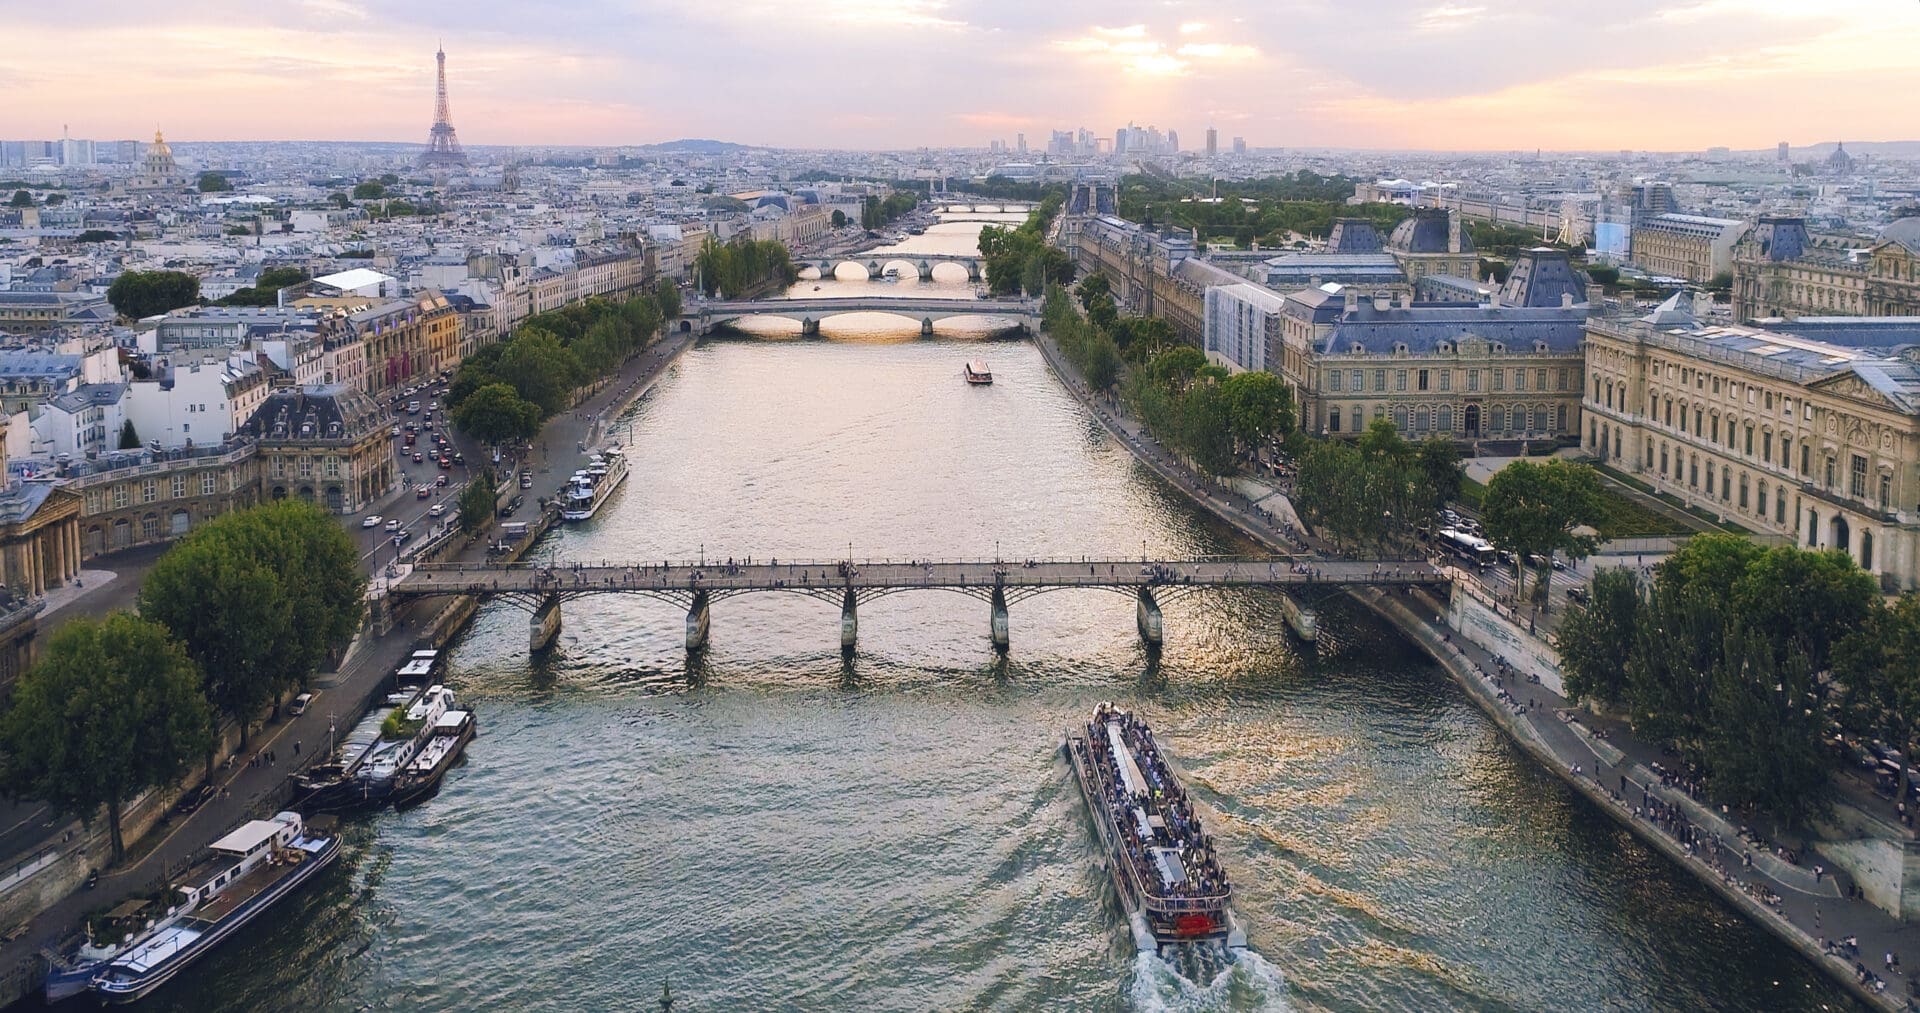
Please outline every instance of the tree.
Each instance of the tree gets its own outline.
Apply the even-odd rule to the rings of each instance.
[[[375,200],[384,197],[386,193],[386,187],[377,181],[365,181],[355,186],[351,196],[356,200]]]
[[[1460,466],[1460,451],[1458,445],[1446,437],[1436,434],[1420,442],[1415,449],[1415,463],[1427,488],[1431,512],[1437,511],[1459,497],[1463,478]]]
[[[496,372],[513,385],[520,397],[537,405],[546,417],[565,409],[580,377],[579,362],[551,332],[525,326],[504,346]]]
[[[1827,761],[1821,739],[1824,714],[1815,704],[1812,670],[1804,654],[1778,659],[1766,634],[1737,626],[1729,632],[1721,661],[1712,674],[1711,699],[1713,716],[1707,736],[1710,790],[1720,799],[1757,806],[1793,827],[1826,810]]]
[[[654,299],[657,310],[663,321],[669,321],[681,315],[683,309],[681,295],[678,288],[671,280],[661,279],[655,286]]]
[[[1081,279],[1073,291],[1083,308],[1091,312],[1093,302],[1103,296],[1107,298],[1108,305],[1111,306],[1111,283],[1104,273],[1096,272]]]
[[[390,187],[396,185],[400,182],[400,177],[393,173],[386,173],[379,178],[379,182],[384,185]]]
[[[1554,639],[1570,698],[1597,701],[1609,706],[1619,706],[1625,699],[1627,685],[1626,668],[1642,606],[1638,581],[1630,571],[1614,567],[1597,573],[1589,586],[1590,598],[1587,604],[1563,617]]]
[[[51,207],[62,204],[66,199],[66,194],[61,192],[54,192],[47,195],[44,202],[46,206]]]
[[[1207,365],[1205,354],[1197,348],[1183,345],[1163,351],[1153,359],[1147,372],[1154,381],[1176,388],[1183,387],[1191,381],[1195,374]]]
[[[1599,522],[1604,508],[1597,479],[1590,466],[1555,459],[1539,464],[1524,460],[1512,462],[1489,480],[1482,505],[1483,521],[1489,540],[1516,555],[1517,589],[1524,594],[1526,565],[1532,556],[1548,557],[1558,551],[1577,559],[1589,555],[1598,540],[1592,535],[1576,534],[1574,529]]]
[[[1766,552],[1765,548],[1742,536],[1724,533],[1708,533],[1694,536],[1659,564],[1656,570],[1656,581],[1662,589],[1675,590],[1690,587],[1700,587],[1712,596],[1725,599],[1732,595],[1734,587],[1758,558]]]
[[[522,398],[511,385],[501,382],[481,387],[460,402],[454,413],[454,421],[461,430],[486,443],[497,445],[528,440],[539,432],[540,420],[540,407]]]
[[[166,625],[207,672],[209,700],[241,726],[242,736],[265,703],[306,682],[326,656],[357,629],[364,611],[365,575],[356,548],[336,519],[306,501],[284,500],[227,515],[195,530],[157,561],[140,590],[140,612]]]
[[[195,303],[199,297],[199,280],[190,273],[163,271],[130,271],[122,273],[110,286],[107,295],[110,302],[121,316],[135,320],[163,313]]]
[[[848,219],[844,211],[836,209],[831,212],[831,227],[836,230],[844,228],[848,224]]]
[[[1708,758],[1706,736],[1712,720],[1711,687],[1725,647],[1728,622],[1722,602],[1702,588],[1667,588],[1656,585],[1643,605],[1628,657],[1626,699],[1630,720],[1636,730],[1653,740],[1673,745],[1690,763],[1703,764]]]
[[[205,193],[232,191],[234,188],[229,180],[221,173],[213,171],[201,172],[198,178],[197,185],[200,192]]]
[[[57,810],[86,817],[105,806],[114,862],[125,856],[121,819],[123,805],[143,790],[171,782],[212,746],[212,718],[200,688],[200,672],[183,649],[160,625],[125,612],[99,619],[71,618],[52,635],[41,661],[20,678],[0,726],[0,745],[6,756],[5,782],[12,792],[46,801]]]
[[[351,206],[352,200],[346,192],[342,191],[335,191],[329,194],[328,201],[338,208],[343,209]]]
[[[1294,424],[1293,391],[1276,375],[1263,371],[1249,371],[1233,375],[1220,384],[1227,403],[1229,431],[1239,453],[1253,452],[1292,431]]]
[[[1803,651],[1814,672],[1828,669],[1833,645],[1863,625],[1880,598],[1874,577],[1859,568],[1850,555],[1840,550],[1813,551],[1792,546],[1776,546],[1754,559],[1732,589],[1730,606],[1754,634],[1767,640],[1782,663],[1790,651]]]
[[[132,420],[124,420],[119,436],[118,449],[138,449],[141,444]]]
[[[1906,595],[1889,607],[1872,608],[1860,627],[1836,644],[1833,673],[1839,690],[1838,709],[1842,725],[1862,739],[1880,739],[1910,758],[1920,743],[1920,596]],[[1904,764],[1897,798],[1907,798],[1908,769]]]
[[[33,197],[29,191],[24,189],[17,189],[10,198],[9,206],[17,208],[31,207],[34,203]]]
[[[468,484],[461,492],[457,501],[458,522],[463,533],[472,536],[482,531],[493,516],[497,500],[494,475],[490,469],[486,469],[478,479]]]

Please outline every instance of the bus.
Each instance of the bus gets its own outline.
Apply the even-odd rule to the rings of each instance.
[[[1498,555],[1494,546],[1483,538],[1451,528],[1446,528],[1437,533],[1436,539],[1447,551],[1478,568],[1484,568],[1498,563]]]

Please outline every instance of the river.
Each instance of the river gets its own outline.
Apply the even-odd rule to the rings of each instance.
[[[451,681],[478,708],[482,733],[434,801],[353,825],[343,863],[155,997],[166,1010],[650,1009],[666,979],[685,1010],[807,1009],[1778,1010],[1855,1008],[1842,991],[1523,757],[1429,660],[1367,611],[1341,599],[1324,604],[1317,650],[1291,640],[1270,593],[1209,591],[1166,606],[1166,650],[1151,663],[1136,640],[1131,599],[1111,592],[1059,591],[1014,605],[1010,656],[995,660],[982,603],[947,592],[900,593],[863,606],[858,654],[842,662],[837,608],[808,598],[758,594],[715,604],[711,650],[689,664],[675,607],[621,595],[567,602],[559,648],[539,664],[527,658],[525,613],[490,605],[454,651]],[[1140,468],[1052,378],[1028,342],[922,339],[906,320],[849,317],[826,321],[826,341],[716,340],[692,349],[626,417],[633,475],[593,522],[556,532],[540,551],[557,559],[984,555],[1189,554],[1251,549]],[[1057,747],[1063,729],[1109,698],[1145,714],[1184,769],[1234,882],[1255,955],[1219,981],[1190,984],[1136,951],[1096,862],[1090,825]],[[996,384],[971,389],[957,375],[971,356],[989,358]],[[801,294],[882,283],[803,280]]]

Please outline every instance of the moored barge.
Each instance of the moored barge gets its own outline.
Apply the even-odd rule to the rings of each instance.
[[[1144,933],[1156,949],[1185,944],[1204,944],[1230,949],[1245,948],[1245,935],[1231,906],[1231,884],[1187,795],[1155,743],[1150,727],[1132,714],[1101,703],[1090,722],[1067,732],[1065,747],[1100,840],[1103,863],[1138,934]]]

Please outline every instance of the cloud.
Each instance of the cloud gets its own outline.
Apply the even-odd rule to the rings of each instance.
[[[1196,34],[1207,30],[1208,26],[1205,22],[1186,22],[1179,26],[1179,33],[1184,35],[1191,34]]]
[[[1428,9],[1422,13],[1415,26],[1419,30],[1425,32],[1457,30],[1480,20],[1486,15],[1487,8],[1482,6],[1462,6],[1449,4]]]
[[[1178,45],[1156,38],[1146,24],[1135,24],[1119,27],[1093,26],[1085,35],[1054,41],[1053,48],[1096,59],[1090,65],[1116,66],[1133,75],[1145,77],[1180,77],[1192,73],[1197,63],[1213,64],[1250,62],[1259,59],[1260,51],[1251,45],[1204,42],[1185,42]],[[1179,34],[1195,35],[1206,26],[1196,23],[1189,23],[1179,27]]]

